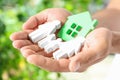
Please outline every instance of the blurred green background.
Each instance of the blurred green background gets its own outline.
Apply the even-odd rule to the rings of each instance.
[[[99,10],[105,6],[106,2],[105,2],[101,0],[0,0],[0,80],[67,80],[59,73],[55,73],[46,71],[39,68],[26,62],[26,61],[21,55],[19,51],[13,48],[12,43],[9,38],[10,34],[17,31],[21,30],[23,24],[30,16],[34,15],[42,10],[46,9],[47,8],[57,7],[61,7],[65,8],[75,14],[88,10],[92,13],[93,13],[98,10]]]

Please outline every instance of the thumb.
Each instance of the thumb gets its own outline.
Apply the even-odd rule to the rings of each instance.
[[[71,60],[69,64],[69,67],[70,71],[75,72],[82,72],[86,70],[89,66],[93,64],[96,58],[96,56],[95,58],[96,54],[94,50],[88,49],[86,50],[84,50],[79,53],[70,59]]]
[[[39,13],[35,15],[30,17],[23,25],[23,30],[32,30],[37,28],[37,26],[47,21],[47,16],[44,12],[40,12],[42,13]]]

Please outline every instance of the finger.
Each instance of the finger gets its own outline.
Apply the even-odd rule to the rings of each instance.
[[[30,49],[23,49],[25,50],[21,50],[22,55],[26,58],[31,55],[36,54],[38,54],[46,57],[50,57],[51,59],[52,55],[53,54],[48,54],[43,51],[35,52],[34,50]]]
[[[21,49],[19,48],[26,46],[34,44],[30,41],[28,40],[16,40],[13,42],[13,46],[18,49]]]
[[[23,53],[23,55],[28,55],[23,57],[26,57],[30,54],[29,51],[27,53],[26,50],[32,50],[37,53],[44,56],[48,57],[52,57],[52,54],[54,53],[49,53],[49,54],[43,51],[45,50],[41,49],[38,45],[32,44],[34,45],[25,46],[20,49],[21,53]]]
[[[91,49],[87,49],[87,50],[82,51],[75,56],[71,58],[71,61],[69,65],[70,71],[78,72],[82,72],[86,70],[88,67],[88,66],[92,65],[92,62],[93,64],[95,60],[96,62],[95,58],[96,60],[95,56],[96,58],[96,52],[95,51]]]
[[[25,49],[27,50],[21,50],[22,55],[26,58],[31,55],[36,54],[36,52],[30,49]]]
[[[43,50],[36,45],[28,45],[30,46],[25,46],[20,49],[21,52],[23,56],[27,58],[28,56],[36,53],[37,52]]]
[[[23,40],[28,39],[28,33],[23,31],[19,31],[21,32],[16,32],[11,35],[10,38],[12,41],[17,40],[21,40],[22,39]]]
[[[69,71],[68,67],[69,63],[69,60],[67,59],[54,60],[54,59],[42,56],[43,55],[31,55],[27,57],[27,61],[35,65],[40,67],[41,68],[51,71],[58,72],[65,72]]]
[[[37,26],[47,21],[47,17],[46,19],[47,16],[44,16],[44,13],[42,12],[38,14],[31,17],[25,22],[23,26],[23,30],[32,30],[36,28],[37,28]]]
[[[37,45],[33,44],[33,45],[26,46],[21,48],[21,51],[28,49],[30,49],[36,52],[43,50]]]

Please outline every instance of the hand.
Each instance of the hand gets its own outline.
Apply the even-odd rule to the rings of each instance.
[[[51,54],[47,54],[42,50],[35,44],[34,44],[29,40],[28,35],[30,32],[37,28],[37,26],[46,22],[48,22],[54,20],[60,20],[62,23],[63,25],[65,21],[66,21],[67,17],[71,15],[72,14],[64,9],[60,8],[50,8],[52,9],[47,9],[34,16],[31,17],[24,23],[23,27],[23,31],[17,32],[12,34],[10,37],[13,42],[13,46],[21,51],[22,55],[29,61],[31,62],[29,63],[33,63],[30,61],[32,58],[34,63],[34,60],[37,64],[39,66],[46,69],[51,70],[49,71],[58,71],[57,69],[55,70],[55,68],[53,69],[52,70],[52,65],[51,67],[47,67],[52,64],[51,63],[49,64],[50,63],[45,63],[45,65],[43,65],[44,63],[44,59],[46,62],[46,59],[55,62],[56,61],[56,62],[55,66],[56,64],[60,64],[59,63],[58,61],[55,60],[55,61],[52,59],[51,58],[52,55]],[[60,67],[63,67],[64,69],[65,72],[68,69],[64,68],[64,66],[65,66],[66,67],[67,64],[65,63],[66,64],[66,65],[65,65]],[[62,63],[64,63],[64,62],[63,60],[60,60],[60,63]],[[41,63],[37,62],[39,61],[43,62]],[[34,58],[36,57],[38,57],[40,58]],[[44,58],[41,58],[39,57],[43,57]],[[60,70],[63,71],[63,69]],[[54,65],[53,66],[55,67]]]
[[[15,34],[14,33],[14,38],[16,37],[18,39],[24,39],[22,42],[22,40],[18,42],[17,43],[15,39],[14,43],[15,41],[17,45],[14,45],[15,47],[20,46],[22,46],[21,51],[23,55],[28,61],[29,62],[35,65],[48,70],[51,71],[59,72],[72,71],[76,71],[80,72],[85,70],[90,66],[102,60],[109,54],[109,50],[111,47],[111,32],[109,30],[105,29],[101,28],[103,29],[97,29],[92,32],[88,35],[84,45],[82,49],[78,54],[74,56],[69,59],[65,59],[55,60],[51,58],[51,55],[46,55],[46,53],[40,49],[37,45],[33,44],[29,41],[28,40],[27,35],[26,37],[27,33],[23,32],[19,32]],[[19,35],[24,35],[21,37],[17,35]]]
[[[90,33],[88,35],[86,38],[86,40],[82,49],[79,53],[71,58],[70,59],[69,67],[71,71],[75,71],[79,72],[84,71],[90,66],[100,61],[101,61],[109,55],[110,51],[112,48],[112,32],[109,30],[105,28],[100,28],[96,29]]]
[[[22,55],[27,59],[27,61],[35,65],[40,67],[41,68],[51,71],[59,72],[63,72],[76,71],[81,72],[85,70],[90,66],[102,60],[109,54],[109,50],[111,47],[111,37],[112,39],[111,33],[108,29],[102,28],[97,29],[91,32],[87,37],[83,47],[80,52],[76,55],[68,59],[64,59],[56,60],[52,58],[52,53],[48,55],[49,54],[47,54],[35,44],[32,43],[28,38],[29,30],[33,30],[38,27],[37,26],[37,25],[43,23],[47,21],[53,20],[53,18],[51,18],[51,16],[48,17],[48,11],[50,11],[49,14],[51,13],[52,16],[54,10],[55,9],[49,9],[42,12],[36,16],[34,16],[31,18],[24,24],[23,29],[25,31],[15,33],[11,35],[11,39],[13,42],[13,46],[21,51]],[[57,16],[54,16],[54,19],[58,19],[64,23],[65,19],[66,21],[66,17],[69,15],[71,15],[63,9],[61,12],[58,8],[58,11],[60,11]],[[67,16],[66,16],[62,15],[62,13],[65,13]],[[60,14],[63,18],[58,17]],[[42,15],[42,17],[39,16]],[[46,15],[47,17],[45,17]]]

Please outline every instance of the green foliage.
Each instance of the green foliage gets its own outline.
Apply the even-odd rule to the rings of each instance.
[[[16,31],[20,31],[23,23],[31,16],[34,15],[44,9],[54,7],[63,7],[70,11],[74,13],[77,13],[83,11],[88,10],[88,6],[91,2],[91,0],[35,0],[0,0],[0,80],[53,80],[53,78],[49,77],[53,73],[43,70],[28,63],[24,59],[21,55],[19,51],[13,48],[12,43],[9,38],[10,34]],[[57,80],[61,78],[61,77],[60,73],[56,73],[54,74],[55,80]],[[99,3],[100,0],[93,0],[96,1]],[[58,5],[55,4],[58,3]]]
[[[0,36],[5,33],[5,25],[0,19]]]
[[[88,10],[88,5],[90,2],[90,0],[67,0],[65,3],[65,8],[66,8],[74,13],[78,13],[79,12]]]

